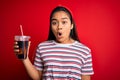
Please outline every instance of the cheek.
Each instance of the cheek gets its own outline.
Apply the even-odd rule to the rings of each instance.
[[[71,28],[66,28],[64,31],[66,36],[69,36],[71,31]]]
[[[56,31],[56,27],[54,26],[51,27],[53,33],[57,32]]]

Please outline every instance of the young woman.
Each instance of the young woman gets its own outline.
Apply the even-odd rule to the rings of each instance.
[[[90,80],[90,74],[91,76],[94,72],[93,73],[92,63],[91,52],[89,48],[81,43],[80,42],[77,35],[75,28],[76,28],[74,21],[70,12],[67,8],[61,6],[57,6],[52,12],[50,16],[50,28],[49,33],[48,40],[43,42],[39,44],[37,49],[35,58],[34,65],[30,62],[29,57],[26,58],[28,59],[22,60],[22,61],[28,73],[32,79],[37,80]],[[16,52],[17,52],[16,48],[15,51]]]

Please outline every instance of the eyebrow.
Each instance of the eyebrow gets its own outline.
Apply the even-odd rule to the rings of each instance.
[[[68,19],[66,16],[65,18],[61,18],[64,19]]]
[[[62,18],[60,19],[69,19],[66,17]],[[53,17],[52,21],[54,20],[58,20],[54,18]]]

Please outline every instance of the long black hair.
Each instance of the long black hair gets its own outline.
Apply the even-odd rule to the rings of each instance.
[[[48,40],[56,40],[56,39],[53,33],[51,28],[51,24],[52,18],[54,14],[55,13],[59,11],[63,11],[68,14],[68,15],[70,19],[72,25],[73,23],[73,28],[70,33],[70,37],[75,40],[79,41],[79,40],[76,30],[76,26],[72,16],[69,10],[66,8],[62,6],[58,6],[54,9],[53,10],[51,13],[50,18],[50,26],[49,31]]]

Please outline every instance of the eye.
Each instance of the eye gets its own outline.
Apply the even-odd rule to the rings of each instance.
[[[68,22],[66,21],[62,21],[62,24],[66,24]]]
[[[52,22],[52,25],[57,25],[57,22],[53,21],[55,22]]]

